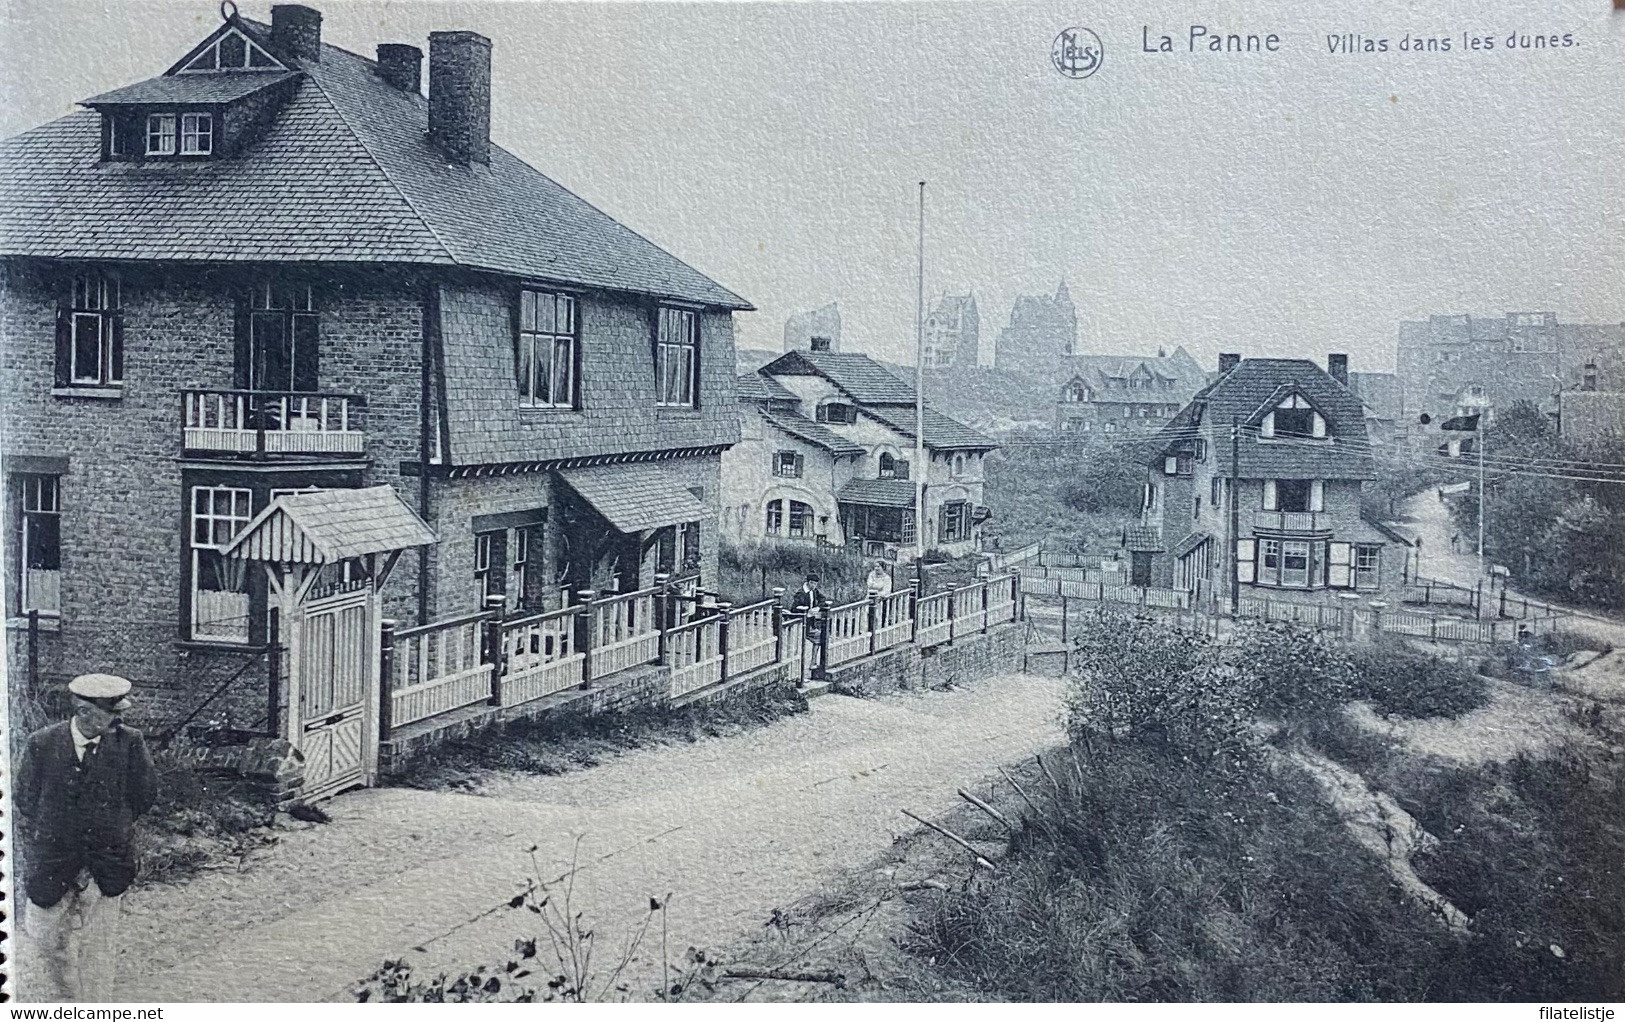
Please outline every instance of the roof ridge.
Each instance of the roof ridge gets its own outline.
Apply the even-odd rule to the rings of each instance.
[[[447,260],[456,265],[461,263],[438,231],[390,174],[354,125],[340,103],[336,102],[317,76],[305,73],[306,79],[314,82],[323,99],[334,112],[372,164],[417,220],[419,224],[434,240]],[[366,60],[356,55],[350,54],[358,59]]]

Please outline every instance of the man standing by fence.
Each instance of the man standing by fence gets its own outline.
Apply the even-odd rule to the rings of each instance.
[[[156,796],[155,770],[141,733],[122,725],[119,715],[129,708],[130,681],[113,675],[93,674],[78,676],[68,686],[75,707],[72,719],[43,728],[28,737],[14,791],[24,861],[21,932],[24,939],[21,999],[36,1001],[102,1001],[109,998],[120,897],[135,878],[136,863],[131,842],[133,821],[152,807]]]

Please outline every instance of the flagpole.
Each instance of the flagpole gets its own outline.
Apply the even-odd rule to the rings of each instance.
[[[920,181],[919,186],[918,273],[917,286],[915,401],[916,425],[914,469],[915,487],[915,527],[917,560],[922,560],[926,548],[924,503],[925,481],[927,466],[925,457],[923,401],[924,305],[924,273],[925,181]]]

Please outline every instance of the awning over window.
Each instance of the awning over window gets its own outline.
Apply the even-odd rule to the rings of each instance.
[[[435,544],[435,534],[388,485],[357,489],[332,489],[284,495],[271,504],[243,529],[223,552],[227,557],[287,564],[330,564],[361,556]]]
[[[701,520],[707,516],[704,506],[693,494],[659,466],[650,464],[625,464],[561,470],[558,475],[617,530],[624,533],[633,533]]]
[[[914,508],[916,483],[906,479],[853,479],[844,484],[837,495],[838,502],[892,508]]]
[[[1194,531],[1178,542],[1170,552],[1174,558],[1181,558],[1195,550],[1203,544],[1214,540],[1211,535],[1201,531]]]

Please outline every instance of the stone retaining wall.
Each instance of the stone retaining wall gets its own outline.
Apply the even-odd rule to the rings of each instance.
[[[953,643],[922,649],[909,644],[830,669],[827,678],[835,692],[859,697],[871,697],[903,690],[937,687],[952,681],[962,682],[989,676],[996,673],[1020,670],[1024,645],[1022,624],[1012,623],[993,627],[988,632],[956,637]]]

